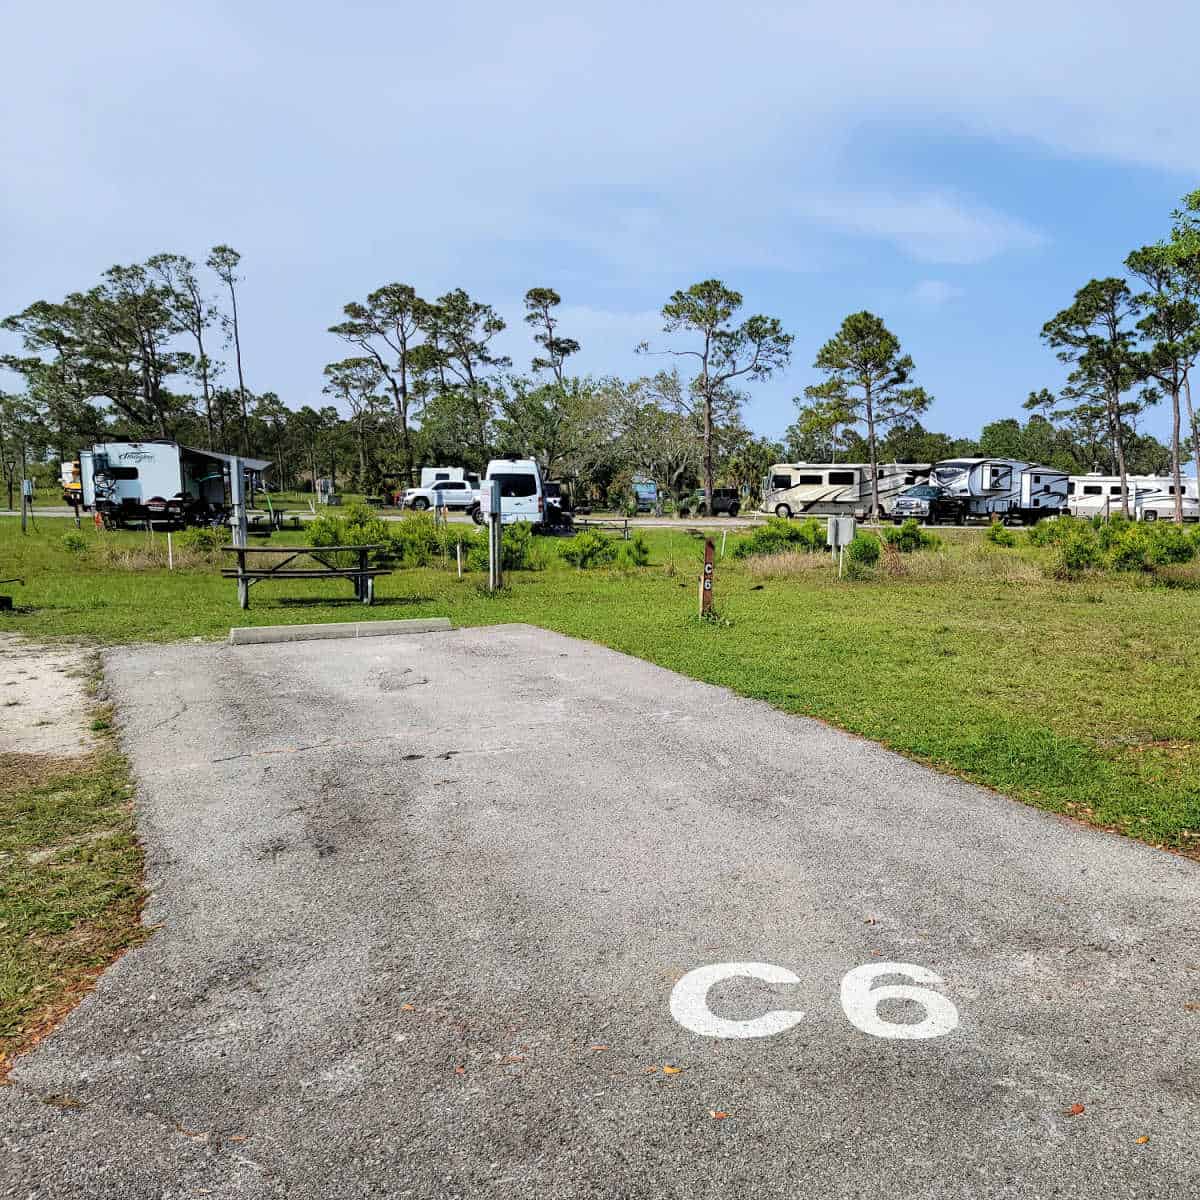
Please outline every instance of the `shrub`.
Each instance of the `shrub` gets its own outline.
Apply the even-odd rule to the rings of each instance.
[[[531,526],[524,521],[501,527],[501,567],[503,571],[514,570],[541,570],[545,564],[544,558],[533,538]],[[464,540],[464,544],[469,544],[466,561],[470,569],[484,571],[488,570],[489,554],[487,532],[482,536]]]
[[[644,567],[648,565],[650,560],[650,549],[644,534],[638,530],[625,546],[626,555],[631,565],[638,567]]]
[[[373,551],[371,557],[373,563],[385,557],[391,552],[392,538],[387,523],[363,503],[350,504],[342,516],[324,512],[307,525],[310,544],[317,547],[339,545],[351,546],[381,544],[386,548],[382,551]],[[351,551],[321,555],[322,559],[340,567],[357,565],[357,554]]]
[[[1121,536],[1110,539],[1107,555],[1108,564],[1111,569],[1119,571],[1139,571],[1146,568],[1149,548],[1149,540],[1143,531],[1135,528],[1131,529],[1123,529]]]
[[[70,530],[61,537],[61,544],[64,550],[74,554],[82,554],[88,550],[89,544],[85,536],[80,531]]]
[[[205,556],[217,553],[223,545],[227,544],[228,536],[226,530],[210,527],[193,527],[182,530],[175,538],[175,542],[181,549]]]
[[[1105,519],[1098,515],[1092,521],[1093,528],[1096,530],[1099,544],[1102,550],[1109,551],[1117,544],[1132,525],[1130,520],[1120,513],[1116,513]]]
[[[414,512],[395,522],[391,522],[386,535],[392,554],[402,565],[414,567],[426,567],[441,553],[445,545],[442,531],[436,524],[432,514],[425,512]]]
[[[1073,577],[1089,567],[1098,565],[1101,560],[1101,550],[1095,533],[1087,522],[1071,521],[1055,539],[1057,550],[1055,561],[1055,573],[1061,577]]]
[[[858,533],[847,546],[845,553],[847,559],[852,566],[863,567],[874,567],[880,558],[881,548],[880,542],[876,537],[863,533]]]
[[[776,517],[771,517],[751,534],[738,542],[733,551],[733,556],[740,559],[784,553],[788,551],[805,550],[810,553],[825,546],[826,541],[825,530],[817,519],[811,518],[799,523]]]
[[[564,560],[582,570],[609,564],[615,560],[618,552],[616,543],[595,530],[586,530],[572,537],[562,548],[562,556]]]
[[[919,550],[932,549],[941,544],[937,536],[923,531],[915,519],[909,518],[899,527],[893,526],[884,528],[881,533],[883,542],[893,547],[901,553],[911,553]]]
[[[1196,543],[1191,536],[1178,526],[1173,524],[1154,524],[1148,537],[1148,560],[1155,565],[1176,565],[1189,562],[1196,556],[1197,548]]]
[[[1017,543],[1017,536],[1002,523],[996,522],[989,525],[985,535],[986,539],[993,544],[1005,548],[1014,547]]]
[[[1068,515],[1040,520],[1028,530],[1027,536],[1030,545],[1042,547],[1060,544],[1063,540],[1071,536],[1079,529],[1085,529],[1094,536],[1090,523],[1085,521],[1080,521]]]

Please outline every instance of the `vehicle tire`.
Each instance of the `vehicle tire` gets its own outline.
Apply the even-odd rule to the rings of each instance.
[[[429,501],[422,497],[418,497],[412,502],[411,507],[416,511],[421,511],[426,510],[429,506]]]
[[[738,502],[734,502],[728,509],[728,514],[731,518],[735,518],[738,514],[740,509],[740,505]]]
[[[481,526],[483,525],[484,521],[483,515],[480,507],[476,506],[470,510],[471,518],[476,525]]]
[[[901,526],[903,523],[903,517],[893,517],[892,522],[894,526]]]
[[[790,519],[792,515],[790,507],[786,504],[781,503],[777,505],[774,511],[776,516],[783,519]]]
[[[1158,517],[1157,510],[1149,509],[1144,511],[1141,518],[1144,523],[1151,523],[1157,521]]]
[[[966,513],[960,509],[955,515],[955,524],[958,526],[966,526]]]

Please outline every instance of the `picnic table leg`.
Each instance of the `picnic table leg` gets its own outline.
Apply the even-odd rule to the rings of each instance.
[[[373,604],[374,582],[374,577],[367,577],[364,581],[366,585],[364,599],[364,603],[369,606]]]
[[[247,610],[249,605],[249,582],[244,578],[238,578],[238,596],[240,609]]]

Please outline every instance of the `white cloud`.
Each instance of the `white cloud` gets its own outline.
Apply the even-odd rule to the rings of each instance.
[[[964,295],[964,289],[941,279],[925,279],[918,282],[908,293],[908,300],[917,305],[930,308],[940,307]]]
[[[946,193],[929,192],[920,194],[856,193],[816,197],[807,202],[807,213],[834,229],[891,242],[917,261],[958,264],[978,263],[1010,250],[1037,248],[1045,242],[1044,236],[1022,222],[986,207]]]

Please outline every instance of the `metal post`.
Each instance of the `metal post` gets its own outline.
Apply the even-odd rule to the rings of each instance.
[[[29,512],[32,510],[32,480],[23,477],[21,487],[21,496],[22,500],[21,513],[21,530],[23,534],[27,532],[27,524]]]
[[[173,571],[173,556],[172,533],[168,528],[166,536],[167,536],[168,564],[168,569]]]
[[[481,504],[487,505],[485,509],[489,524],[489,591],[496,591],[502,587],[502,502],[499,480],[487,481],[486,489],[481,491]]]
[[[456,544],[457,576],[461,581],[462,575],[462,543],[460,539]]]
[[[233,511],[231,519],[231,533],[232,543],[237,546],[247,546],[247,521],[245,497],[245,475],[242,458],[234,457],[230,465],[230,492]]]

